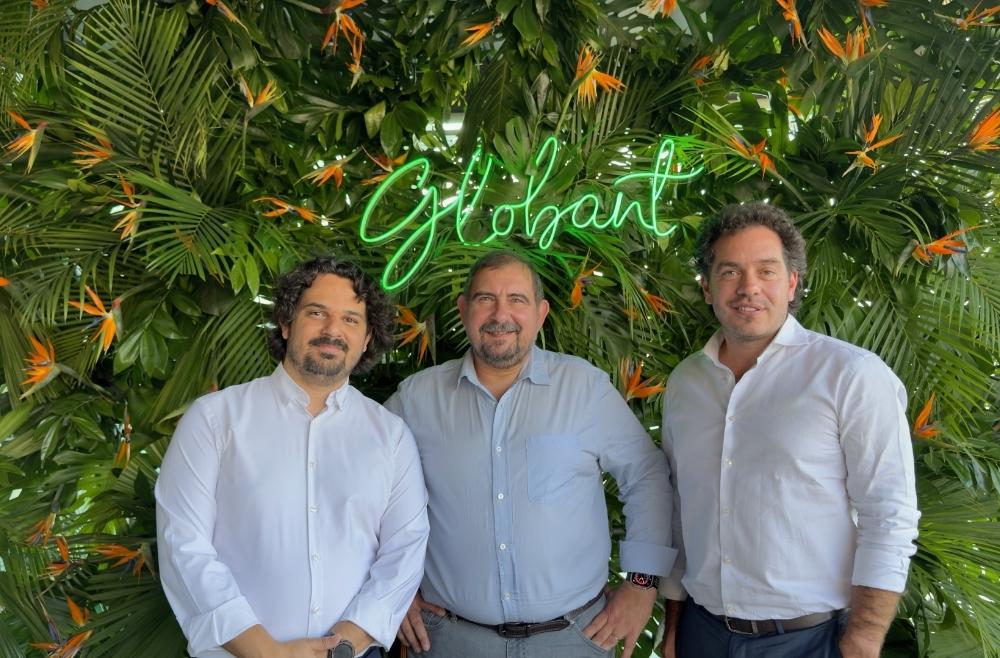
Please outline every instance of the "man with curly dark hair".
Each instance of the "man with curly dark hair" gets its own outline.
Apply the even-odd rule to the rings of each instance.
[[[271,375],[196,399],[180,422],[164,459],[156,490],[160,565],[163,587],[188,641],[190,655],[205,658],[224,657],[315,658],[319,656],[375,656],[390,643],[421,580],[428,529],[425,488],[413,436],[402,421],[349,385],[349,375],[368,370],[391,343],[395,310],[381,289],[354,264],[331,258],[318,258],[305,262],[279,279],[275,288],[270,350],[279,363]]]

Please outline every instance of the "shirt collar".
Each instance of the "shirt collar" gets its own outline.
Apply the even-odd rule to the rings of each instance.
[[[279,363],[272,374],[270,378],[276,394],[282,404],[296,403],[303,407],[308,407],[309,401],[309,396],[291,377],[284,368],[283,364]],[[330,393],[326,400],[326,408],[340,410],[347,400],[348,390],[352,388],[348,381]]]
[[[536,385],[549,385],[550,381],[547,353],[534,344],[528,356],[528,360],[522,369],[514,383],[527,379]],[[467,380],[474,385],[482,387],[475,368],[472,350],[468,349],[463,359],[456,382],[456,387],[461,384],[462,380]]]
[[[778,332],[764,351],[762,357],[777,348],[774,346],[789,346],[802,345],[808,343],[808,333],[790,312]],[[724,338],[721,328],[712,335],[701,352],[718,366],[723,367],[719,359],[719,351]]]

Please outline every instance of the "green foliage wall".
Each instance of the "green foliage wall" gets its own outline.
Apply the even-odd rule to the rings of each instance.
[[[279,272],[316,251],[349,255],[377,276],[410,232],[373,247],[358,240],[362,212],[380,177],[422,155],[433,165],[432,184],[453,190],[477,145],[498,159],[506,175],[486,189],[472,219],[485,222],[494,206],[526,198],[536,150],[553,134],[562,144],[558,172],[532,204],[560,204],[587,192],[610,204],[618,176],[652,167],[661,135],[678,135],[678,162],[705,172],[692,182],[668,185],[657,202],[663,238],[626,223],[620,231],[593,232],[565,223],[547,252],[519,228],[505,243],[536,263],[554,308],[542,338],[547,347],[577,354],[608,370],[650,429],[657,425],[659,398],[648,391],[709,337],[715,324],[698,291],[688,252],[698,221],[728,202],[767,199],[791,212],[808,240],[810,267],[802,323],[878,352],[904,380],[909,391],[923,518],[910,584],[887,650],[903,655],[999,655],[1000,457],[997,381],[1000,346],[1000,232],[997,227],[1000,13],[965,0],[678,2],[627,0],[470,0],[205,2],[0,0],[0,103],[4,164],[0,170],[0,334],[3,380],[0,416],[0,655],[27,656],[81,646],[88,656],[181,656],[184,645],[157,583],[152,485],[175,422],[197,395],[269,372],[265,338],[270,284]],[[410,371],[461,354],[465,345],[454,304],[464,271],[486,247],[457,243],[454,222],[442,222],[427,266],[399,293],[401,345],[357,386],[380,400]],[[419,200],[419,192],[396,189],[373,220],[386,227]],[[458,119],[464,124],[456,142],[444,127]],[[654,620],[639,655],[651,653]],[[616,534],[621,532],[620,506],[611,505]],[[933,393],[929,415],[917,416]]]

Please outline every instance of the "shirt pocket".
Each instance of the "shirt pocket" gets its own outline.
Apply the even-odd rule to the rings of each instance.
[[[535,503],[549,503],[561,498],[573,490],[576,480],[580,476],[579,469],[581,458],[581,449],[577,437],[572,434],[549,434],[532,436],[527,440],[527,491],[529,501]]]

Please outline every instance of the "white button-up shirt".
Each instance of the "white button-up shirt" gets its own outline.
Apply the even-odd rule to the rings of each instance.
[[[805,329],[790,315],[771,344],[737,383],[731,371],[719,362],[720,332],[702,350],[679,364],[669,379],[664,403],[663,448],[670,460],[682,527],[673,534],[682,551],[671,576],[660,589],[668,598],[681,599],[685,591],[713,613],[748,619],[785,619],[849,606],[852,584],[900,592],[905,584],[918,522],[911,440],[905,415],[906,393],[900,381],[876,355],[855,346]]]
[[[179,424],[163,462],[156,489],[159,560],[162,585],[188,641],[191,655],[206,658],[229,656],[220,646],[257,623],[279,641],[322,636],[339,620],[350,620],[388,647],[420,582],[427,536],[426,495],[418,455],[411,433],[400,419],[346,384],[330,395],[323,411],[313,418],[307,410],[308,397],[279,365],[272,375],[202,397],[194,402]]]

